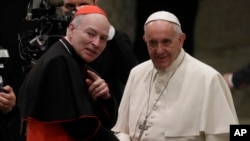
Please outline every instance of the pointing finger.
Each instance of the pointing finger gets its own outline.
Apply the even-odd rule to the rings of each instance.
[[[88,70],[87,71],[88,75],[90,78],[88,79],[92,79],[90,80],[94,81],[100,78],[95,72]]]

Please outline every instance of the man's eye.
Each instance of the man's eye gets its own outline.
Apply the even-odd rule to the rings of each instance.
[[[164,41],[162,42],[163,46],[165,46],[166,47],[171,45],[171,41],[167,40],[168,41]]]
[[[157,46],[157,42],[153,41],[152,41],[150,42],[149,43],[150,47],[154,47]]]
[[[90,32],[87,32],[88,35],[92,37],[94,36],[94,33]]]
[[[102,42],[103,41],[107,41],[108,39],[108,37],[101,37]]]

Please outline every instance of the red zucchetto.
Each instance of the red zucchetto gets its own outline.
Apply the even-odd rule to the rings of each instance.
[[[107,17],[106,12],[105,14],[104,9],[103,11],[100,7],[92,5],[85,5],[87,6],[83,6],[78,9],[74,15],[74,17],[75,17],[82,14],[96,14],[94,13],[98,14],[101,14],[105,16],[106,17]]]

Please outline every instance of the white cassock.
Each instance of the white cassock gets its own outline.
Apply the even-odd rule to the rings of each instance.
[[[141,141],[229,141],[229,133],[230,125],[235,124],[239,124],[230,90],[220,73],[211,67],[194,58],[188,54],[182,49],[178,57],[172,65],[164,71],[159,72],[154,68],[151,60],[142,63],[131,70],[129,78],[126,85],[121,103],[120,103],[118,119],[116,124],[112,129],[117,135],[120,141],[137,141],[141,131],[140,127],[145,119],[145,116],[148,115],[146,127],[141,137]]]

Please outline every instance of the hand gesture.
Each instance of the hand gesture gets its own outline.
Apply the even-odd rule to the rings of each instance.
[[[88,90],[94,100],[100,99],[104,100],[110,98],[111,96],[109,90],[109,88],[106,82],[95,73],[93,71],[87,70],[87,71],[89,78],[87,79],[86,80],[87,85],[89,86],[89,90]]]
[[[8,112],[12,110],[12,109],[16,104],[16,98],[13,88],[8,85],[7,85],[2,88],[3,90],[4,91],[0,92],[0,110],[3,112]]]

